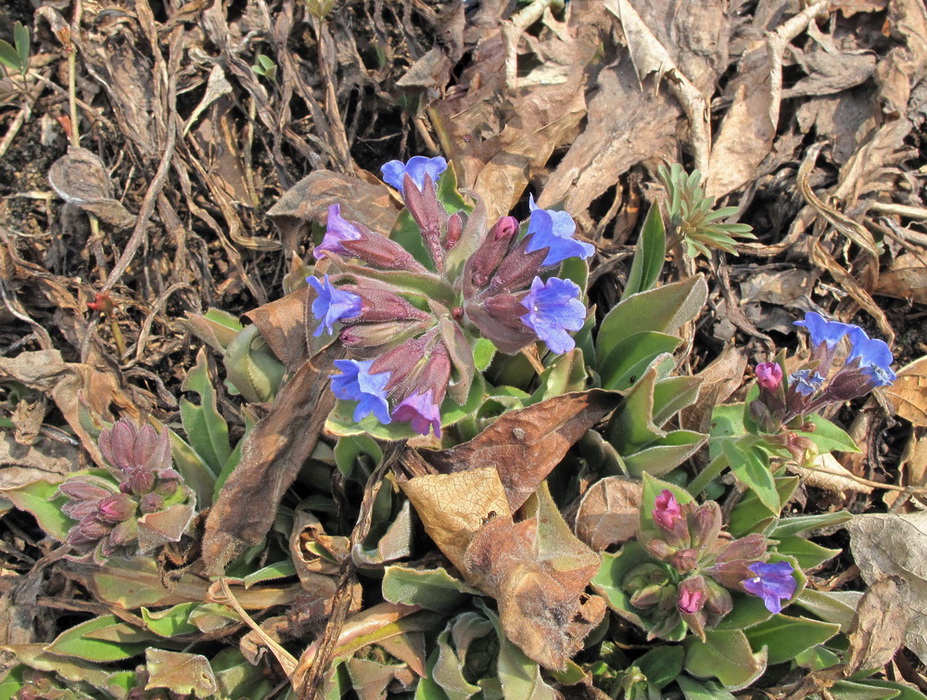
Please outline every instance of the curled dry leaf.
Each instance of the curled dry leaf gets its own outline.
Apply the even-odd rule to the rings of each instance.
[[[307,302],[309,295],[309,287],[303,287],[275,301],[262,305],[244,315],[258,326],[261,335],[274,353],[286,366],[289,371],[295,371],[308,357],[307,337],[306,328]]]
[[[640,481],[618,476],[602,478],[592,485],[583,497],[577,513],[574,528],[577,536],[595,551],[600,552],[611,546],[622,544],[635,536],[639,521],[639,514],[642,497],[642,485]]]
[[[881,273],[874,293],[927,305],[927,266],[923,261],[925,256],[906,253],[895,258],[887,271]]]
[[[823,489],[844,497],[847,491],[859,493],[871,493],[873,488],[854,478],[854,474],[840,463],[832,454],[826,453],[817,458],[812,467],[808,468],[797,466],[789,467],[791,471],[801,476],[805,485]]]
[[[180,694],[192,694],[197,697],[207,697],[218,692],[218,683],[207,658],[199,654],[175,652],[150,647],[146,653],[146,667],[151,675],[145,688],[168,688]]]
[[[890,663],[904,640],[904,630],[909,614],[909,591],[904,579],[899,576],[888,576],[873,583],[863,597],[858,605],[853,629],[849,635],[850,647],[850,656],[846,666],[846,675],[851,675],[860,670],[880,668]]]
[[[134,225],[136,217],[126,210],[122,204],[113,198],[113,186],[106,168],[100,159],[94,154],[86,149],[72,146],[66,155],[57,160],[51,167],[48,174],[49,182],[58,195],[68,203],[77,206],[116,228],[127,228]]]
[[[927,560],[923,554],[927,549],[927,511],[901,515],[893,514],[874,514],[858,515],[847,525],[851,538],[851,551],[863,578],[872,587],[880,580],[889,576],[898,576],[906,582],[910,595],[910,603],[907,607],[907,622],[905,630],[905,645],[923,661],[927,663]]]
[[[896,381],[889,387],[885,391],[892,403],[897,415],[909,421],[917,427],[927,427],[927,355],[907,365],[898,372]]]

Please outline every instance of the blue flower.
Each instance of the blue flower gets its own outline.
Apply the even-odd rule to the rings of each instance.
[[[570,215],[564,211],[554,211],[541,209],[536,206],[532,195],[529,195],[529,206],[531,211],[527,234],[530,238],[527,249],[528,254],[547,247],[548,253],[541,265],[548,266],[556,264],[567,258],[576,257],[586,259],[592,256],[595,249],[591,244],[577,240],[572,237],[576,229],[575,223]]]
[[[545,283],[539,277],[535,277],[528,293],[520,302],[529,312],[521,317],[521,321],[535,332],[538,337],[546,343],[552,352],[560,354],[570,351],[575,347],[574,339],[565,331],[578,331],[584,325],[586,310],[580,298],[580,289],[573,281],[556,278],[551,278]]]
[[[345,319],[354,318],[360,314],[362,305],[361,297],[351,292],[340,290],[331,283],[326,273],[323,281],[313,276],[307,277],[306,281],[317,291],[317,297],[312,304],[312,310],[314,317],[322,322],[313,334],[314,338],[320,336],[324,330],[330,334],[334,333],[334,324]]]
[[[787,561],[772,563],[764,563],[758,562],[748,566],[749,570],[757,576],[742,581],[743,588],[748,592],[763,599],[765,606],[770,612],[775,614],[780,612],[782,608],[782,601],[791,599],[794,595],[798,584],[793,577],[794,567]]]
[[[404,187],[404,177],[407,173],[420,192],[424,185],[424,180],[426,172],[430,176],[432,183],[436,185],[440,176],[448,167],[445,159],[441,157],[430,158],[423,156],[414,156],[406,163],[396,160],[390,161],[381,167],[384,181],[403,193]]]
[[[373,414],[383,425],[391,422],[385,388],[390,376],[390,372],[373,373],[369,372],[374,361],[336,360],[333,365],[343,373],[331,376],[331,389],[338,399],[358,402],[353,415],[353,421],[358,422],[368,415]]]
[[[794,387],[803,396],[807,396],[813,393],[819,389],[823,383],[825,379],[819,372],[808,369],[803,369],[792,373],[789,378],[790,385]]]
[[[895,381],[896,377],[890,366],[893,361],[892,351],[884,341],[877,339],[872,339],[860,328],[854,326],[849,335],[851,346],[851,350],[847,360],[848,364],[858,359],[860,368],[873,382],[873,386],[883,386],[888,385]]]
[[[313,249],[313,255],[315,259],[319,260],[328,252],[344,256],[352,256],[351,252],[343,247],[342,242],[362,239],[362,234],[356,225],[342,218],[340,214],[340,204],[329,205],[326,232],[321,243]]]
[[[440,411],[433,397],[433,391],[430,389],[423,394],[416,392],[407,397],[393,410],[392,417],[398,421],[410,422],[412,429],[420,434],[425,435],[433,428],[436,437],[441,437],[441,426]]]
[[[805,327],[809,332],[812,344],[816,347],[823,343],[827,345],[828,349],[832,349],[849,333],[858,327],[854,325],[826,320],[823,316],[814,312],[807,312],[803,321],[796,321],[794,325]]]

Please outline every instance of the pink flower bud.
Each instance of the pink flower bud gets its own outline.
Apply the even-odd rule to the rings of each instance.
[[[757,365],[755,371],[759,385],[764,389],[770,392],[775,392],[781,384],[783,377],[783,372],[781,366],[775,362],[765,362]]]
[[[704,579],[700,576],[696,576],[685,579],[679,584],[678,591],[677,607],[681,613],[693,615],[702,609],[707,599],[707,588]]]

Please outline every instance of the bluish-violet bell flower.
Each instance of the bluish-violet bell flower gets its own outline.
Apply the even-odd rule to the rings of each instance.
[[[529,207],[531,211],[527,233],[529,238],[527,250],[528,254],[548,247],[548,252],[542,264],[546,266],[555,265],[570,257],[579,257],[587,260],[596,251],[591,244],[572,238],[577,226],[571,216],[565,211],[544,210],[536,206],[532,195],[529,195]]]
[[[871,339],[861,328],[854,326],[848,335],[851,343],[851,351],[847,358],[847,365],[858,359],[860,368],[872,381],[874,386],[885,386],[894,382],[896,377],[890,366],[893,361],[893,355],[888,345],[880,339]]]
[[[545,283],[539,277],[535,277],[528,293],[520,302],[528,312],[521,317],[522,322],[537,334],[555,354],[563,354],[575,348],[574,340],[566,331],[579,331],[584,325],[586,310],[580,298],[580,288],[573,281],[556,278],[551,278]]]
[[[412,393],[397,405],[391,414],[394,419],[401,422],[409,422],[413,430],[422,435],[427,435],[432,428],[436,437],[441,438],[441,427],[440,410],[435,401],[433,391],[430,389],[423,394],[418,392]]]
[[[821,315],[815,312],[808,312],[803,320],[794,322],[794,325],[805,327],[809,332],[812,344],[815,348],[823,343],[831,350],[849,333],[857,327],[853,325],[827,320]]]
[[[371,414],[383,424],[389,424],[391,420],[386,394],[386,385],[390,377],[390,372],[370,373],[374,361],[342,360],[334,360],[334,366],[342,372],[331,377],[331,388],[336,397],[342,400],[356,401],[357,405],[354,410],[353,419],[356,423]]]
[[[448,167],[446,160],[441,157],[430,158],[423,156],[415,156],[405,163],[398,160],[389,161],[380,168],[384,181],[402,193],[404,192],[404,179],[407,174],[419,190],[423,190],[426,172],[430,177],[432,183],[436,185],[440,177]]]
[[[362,305],[362,300],[360,296],[351,292],[339,289],[332,284],[327,273],[322,281],[312,275],[305,280],[317,291],[317,297],[312,304],[312,311],[315,318],[322,321],[312,336],[319,337],[324,331],[331,335],[335,334],[333,325],[338,322],[356,317],[361,313]]]
[[[356,225],[344,219],[340,213],[340,204],[329,205],[326,232],[321,243],[313,249],[313,255],[316,260],[322,259],[328,251],[341,256],[351,257],[353,255],[341,245],[344,241],[361,239],[363,235]]]
[[[822,387],[825,377],[815,370],[803,369],[792,373],[789,377],[790,386],[795,388],[796,391],[803,396],[808,396]]]
[[[782,610],[782,601],[791,599],[794,595],[797,587],[797,583],[793,576],[794,568],[788,561],[772,563],[755,562],[748,567],[755,577],[744,580],[741,584],[746,591],[763,599],[766,608],[772,613],[777,614]]]

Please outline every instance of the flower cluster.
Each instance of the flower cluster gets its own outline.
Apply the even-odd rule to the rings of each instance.
[[[670,490],[664,490],[657,496],[652,513],[653,531],[646,535],[642,528],[639,538],[654,561],[640,564],[630,570],[622,583],[631,605],[640,611],[640,616],[649,626],[649,638],[668,637],[683,624],[704,640],[706,627],[714,626],[730,612],[733,606],[732,591],[760,596],[769,612],[778,613],[785,602],[795,595],[797,587],[792,565],[786,561],[766,564],[768,542],[762,535],[754,534],[735,540],[722,530],[722,512],[716,502],[680,504]]]
[[[540,209],[530,200],[530,217],[525,227],[508,215],[487,228],[479,204],[472,213],[439,197],[439,181],[449,167],[443,158],[414,157],[406,163],[391,161],[382,167],[383,180],[399,191],[420,234],[425,253],[416,257],[396,241],[342,217],[340,204],[329,206],[325,237],[312,253],[331,273],[306,278],[315,292],[310,311],[319,322],[313,335],[335,334],[353,357],[337,361],[331,387],[338,399],[355,402],[353,418],[357,422],[371,415],[381,423],[407,422],[416,433],[441,435],[441,407],[447,397],[459,405],[465,404],[475,374],[473,347],[480,338],[490,340],[500,352],[514,353],[540,340],[555,354],[567,353],[575,346],[570,333],[581,330],[587,316],[578,284],[548,273],[570,257],[589,258],[595,249],[588,243],[574,239],[575,224],[567,212]]]
[[[891,350],[884,341],[870,338],[859,326],[827,320],[819,314],[811,312],[795,324],[806,328],[809,333],[812,346],[811,358],[789,375],[785,374],[781,362],[768,362],[757,365],[755,371],[760,391],[759,398],[750,404],[751,415],[765,432],[776,433],[796,418],[800,419],[830,404],[838,404],[864,395],[877,387],[891,384],[896,378],[890,366],[893,361]],[[834,370],[835,360],[840,346],[846,340],[850,351],[841,365]]]
[[[182,533],[192,515],[194,498],[191,490],[182,484],[181,475],[172,468],[171,447],[167,429],[158,432],[149,424],[140,429],[129,419],[119,419],[111,429],[102,431],[99,438],[99,448],[110,466],[106,472],[99,470],[72,476],[59,487],[60,493],[69,499],[61,510],[69,517],[77,521],[68,534],[67,542],[83,555],[93,551],[98,562],[115,555],[129,557],[146,548],[146,543],[160,543],[144,531],[154,518],[158,520],[157,530],[163,534],[173,532]]]

